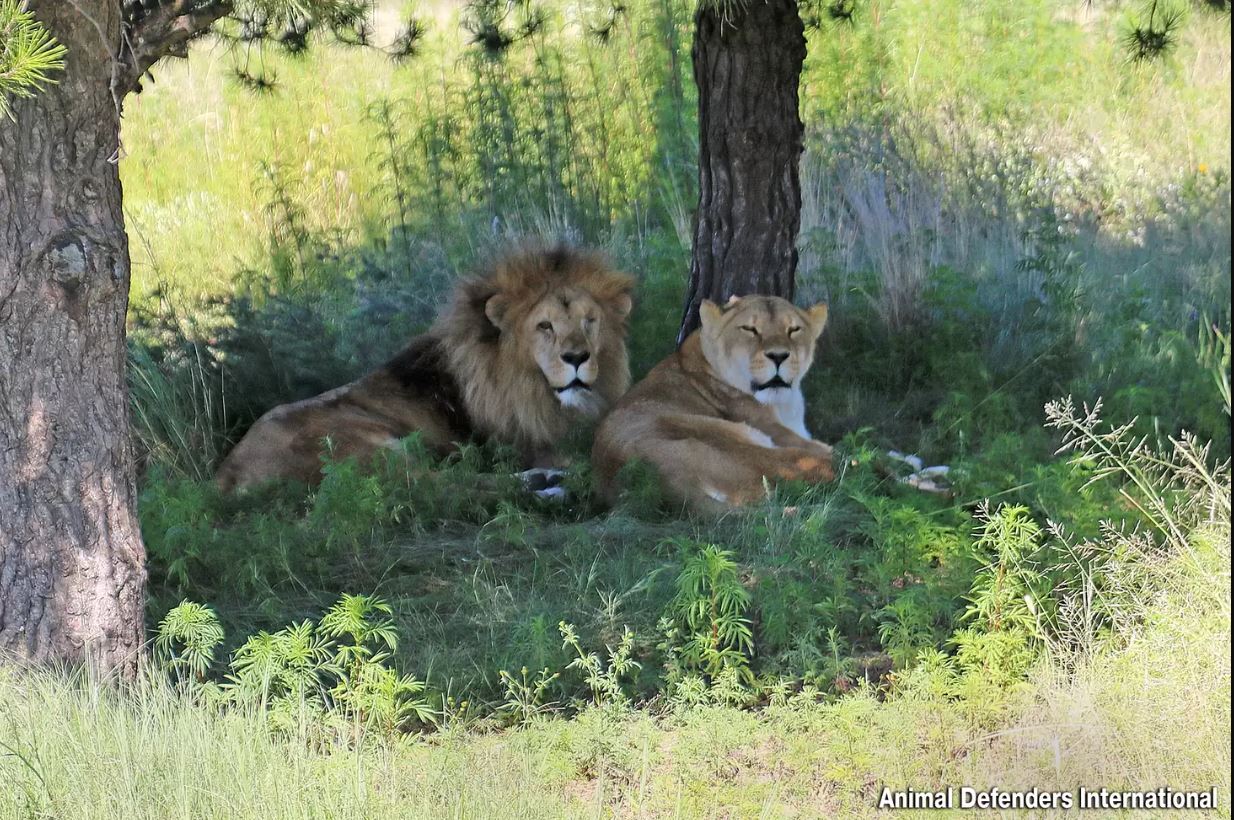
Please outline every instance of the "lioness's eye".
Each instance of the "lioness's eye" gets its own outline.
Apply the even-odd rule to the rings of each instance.
[[[546,320],[542,321],[537,325],[538,329],[545,331],[552,331],[552,323]]]
[[[759,334],[756,328],[752,326],[744,325],[746,326],[740,326],[740,330],[751,333],[756,336]]]
[[[793,326],[788,329],[788,335],[791,336],[803,329],[799,326]]]

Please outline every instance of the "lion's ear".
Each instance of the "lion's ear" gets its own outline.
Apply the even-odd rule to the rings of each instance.
[[[631,313],[633,305],[633,300],[630,292],[623,292],[614,300],[615,309],[620,317],[625,318]]]
[[[816,337],[822,332],[827,322],[828,316],[828,307],[827,303],[819,303],[805,310],[814,329]]]
[[[699,309],[700,322],[703,327],[709,327],[717,323],[721,320],[724,311],[712,301],[708,299],[704,299],[700,304]]]
[[[484,307],[485,314],[491,323],[500,330],[503,328],[503,323],[508,305],[507,299],[500,294],[495,294],[486,301]]]
[[[598,297],[599,301],[609,307],[621,319],[627,318],[633,309],[633,299],[632,295],[635,285],[635,278],[623,273],[617,273],[610,278],[607,285]]]

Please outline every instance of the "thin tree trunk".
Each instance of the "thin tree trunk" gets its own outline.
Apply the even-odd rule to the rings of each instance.
[[[702,0],[696,13],[693,52],[694,74],[699,96],[699,202],[696,220],[689,286],[678,344],[698,325],[698,306],[704,298],[723,303],[731,295],[762,294],[792,298],[797,260],[796,242],[800,221],[799,159],[803,146],[803,125],[799,116],[798,87],[806,50],[803,24],[795,0],[745,0],[739,3]]]
[[[14,104],[14,121],[0,120],[0,654],[24,663],[85,662],[104,670],[132,673],[143,639],[145,555],[136,516],[133,460],[128,429],[125,330],[130,271],[118,173],[119,105],[112,91],[113,55],[120,51],[120,4],[114,0],[35,0],[30,7],[68,49],[67,67],[58,84]]]

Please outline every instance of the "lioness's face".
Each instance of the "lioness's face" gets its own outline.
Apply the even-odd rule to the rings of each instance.
[[[530,342],[532,356],[552,389],[563,406],[585,409],[595,406],[596,400],[590,395],[599,373],[604,311],[591,296],[581,291],[565,291],[548,295],[532,309],[525,320],[524,331]]]
[[[706,300],[700,307],[701,337],[704,356],[722,380],[764,402],[774,402],[787,391],[798,390],[800,381],[812,364],[815,344],[826,322],[827,307],[824,303],[804,310],[779,297],[749,296],[733,299],[723,307]]]

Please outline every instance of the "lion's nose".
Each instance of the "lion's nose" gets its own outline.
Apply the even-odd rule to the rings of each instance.
[[[790,354],[788,352],[778,351],[765,351],[765,356],[773,362],[778,368],[784,361],[788,359]]]
[[[580,352],[566,352],[561,354],[561,359],[565,362],[577,368],[579,367],[590,358],[590,353],[585,351]]]

